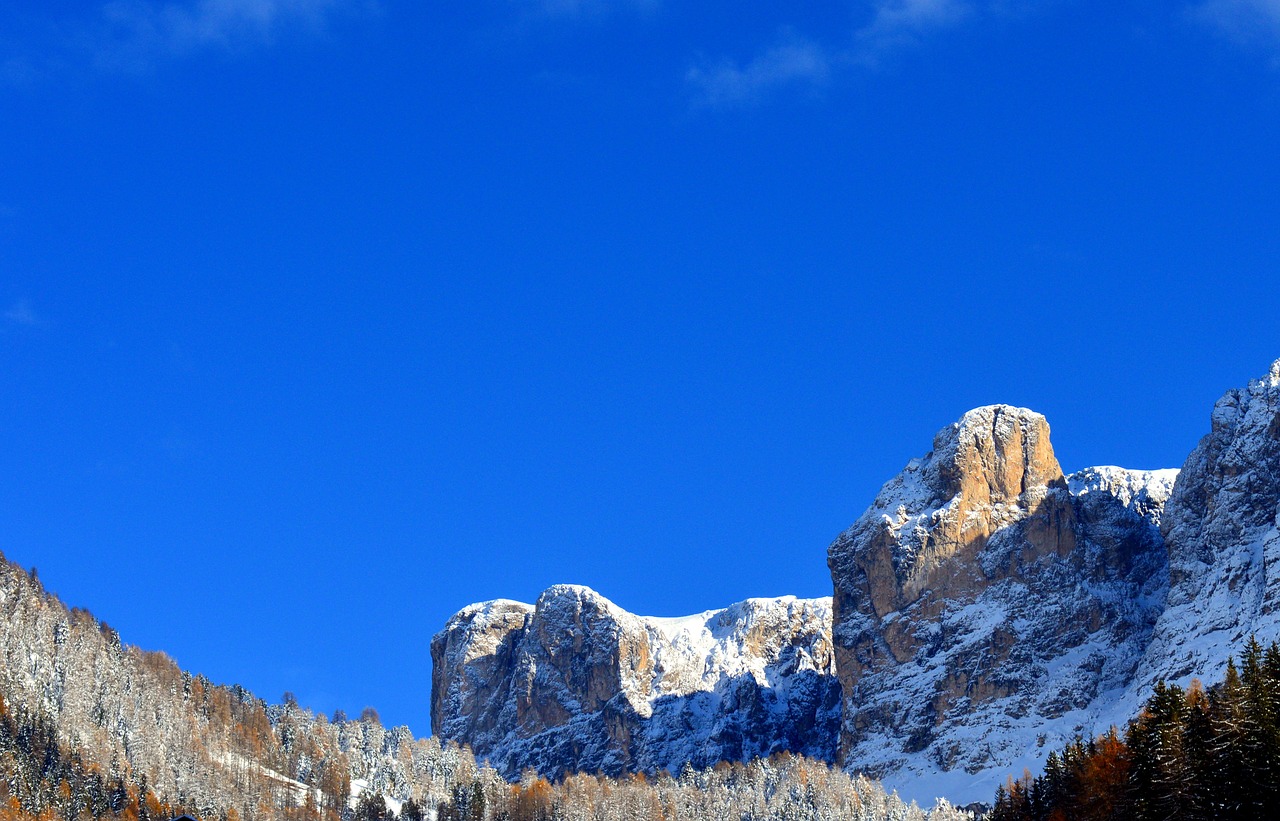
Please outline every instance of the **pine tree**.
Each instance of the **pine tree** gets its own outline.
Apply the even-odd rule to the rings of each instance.
[[[401,808],[400,817],[403,821],[424,821],[425,814],[422,808],[415,799],[410,798],[404,802]]]

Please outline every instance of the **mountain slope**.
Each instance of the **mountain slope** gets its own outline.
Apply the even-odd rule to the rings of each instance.
[[[851,821],[960,821],[967,816],[942,803],[926,814],[864,778],[849,776],[820,761],[789,755],[646,780],[577,775],[555,785],[532,775],[512,785],[489,767],[478,764],[468,748],[433,738],[415,740],[406,728],[384,729],[373,719],[330,722],[290,702],[269,706],[240,687],[223,687],[183,672],[166,656],[123,645],[113,631],[82,610],[69,610],[30,574],[0,558],[0,605],[4,653],[0,660],[0,817],[14,821],[46,821],[52,818],[157,819],[177,807],[207,819],[311,821],[383,817],[383,806],[403,817],[511,821],[593,818],[615,821],[677,817],[691,821],[718,821],[723,818],[845,818]],[[799,638],[793,646],[777,646],[774,620],[796,611],[821,620],[826,608],[789,599],[783,602],[751,602],[689,620],[651,620],[655,629],[702,652],[734,654],[736,645],[725,636],[737,635],[743,651],[730,666],[748,676],[771,676],[803,667],[820,647]],[[561,588],[551,609],[563,616],[576,612],[569,601],[591,597],[585,589]],[[697,674],[694,668],[671,668],[671,688]],[[683,651],[659,654],[659,667],[689,655]]]
[[[1136,706],[1160,678],[1186,685],[1193,675],[1210,682],[1220,680],[1227,656],[1238,652],[1251,633],[1268,642],[1280,636],[1280,363],[1277,359],[1265,377],[1251,381],[1245,388],[1228,391],[1214,406],[1210,430],[1187,459],[1169,502],[1161,526],[1168,547],[1171,582],[1167,604],[1161,613],[1150,644],[1135,675],[1128,703]]]
[[[414,740],[407,728],[385,729],[375,720],[331,722],[293,704],[269,705],[238,686],[217,686],[204,677],[184,672],[167,656],[123,644],[118,634],[86,611],[68,608],[27,572],[0,557],[0,695],[8,708],[55,727],[61,744],[108,777],[150,786],[161,799],[216,817],[234,809],[243,819],[274,818],[309,803],[327,817],[336,818],[352,799],[352,783],[382,793],[397,802],[413,798],[428,804],[448,799],[455,784],[472,782],[478,770],[468,751],[430,739]]]

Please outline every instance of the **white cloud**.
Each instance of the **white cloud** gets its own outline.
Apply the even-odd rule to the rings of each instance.
[[[127,64],[159,55],[180,55],[209,47],[230,47],[267,41],[284,25],[318,26],[344,0],[163,0],[112,0],[101,8],[101,25],[93,37],[93,46],[101,62]]]
[[[976,11],[966,0],[880,0],[875,7],[871,22],[857,32],[856,56],[861,59],[875,59],[887,50],[915,41],[928,32],[957,24]]]
[[[28,300],[22,299],[12,305],[3,315],[8,322],[25,327],[34,327],[41,324],[41,319],[35,312]]]
[[[280,36],[293,31],[318,32],[338,13],[377,13],[381,0],[99,0],[78,5],[76,13],[60,16],[53,12],[17,18],[17,23],[0,38],[0,84],[15,87],[29,87],[56,76],[89,68],[134,71],[147,70],[160,61],[213,50],[236,51],[267,45]]]
[[[1000,14],[1005,0],[989,0],[977,6],[978,0],[875,0],[871,3],[850,4],[868,13],[865,23],[837,43],[825,44],[792,34],[786,40],[763,51],[751,60],[741,63],[727,59],[690,69],[685,78],[694,89],[696,102],[706,105],[719,106],[756,103],[783,86],[818,86],[827,82],[835,70],[853,65],[874,66],[889,52],[917,41],[931,32],[953,26],[981,13]]]
[[[1194,8],[1194,16],[1232,38],[1246,42],[1280,43],[1280,0],[1208,0]]]
[[[822,46],[790,36],[787,40],[770,48],[744,64],[725,59],[711,65],[691,68],[685,78],[695,88],[699,104],[711,106],[732,106],[754,103],[781,87],[791,85],[812,85],[824,83],[830,74],[831,59]]]

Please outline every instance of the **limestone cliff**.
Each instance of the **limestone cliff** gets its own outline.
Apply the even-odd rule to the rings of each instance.
[[[433,733],[465,742],[510,778],[531,767],[552,778],[568,772],[679,771],[686,762],[703,767],[721,760],[742,760],[786,750],[833,761],[837,737],[839,702],[830,637],[830,600],[751,599],[727,608],[677,620],[634,616],[588,588],[558,584],[543,593],[534,606],[501,600],[462,609],[433,640]]]
[[[870,508],[828,550],[835,591],[833,633],[837,672],[843,695],[841,758],[848,767],[885,776],[910,793],[919,779],[962,797],[1037,759],[1038,744],[1047,749],[1108,722],[1115,692],[1127,684],[1146,645],[1167,586],[1166,554],[1156,526],[1176,473],[1095,468],[1065,477],[1054,455],[1045,417],[1026,409],[994,405],[971,411],[936,435],[933,449],[884,486]]]

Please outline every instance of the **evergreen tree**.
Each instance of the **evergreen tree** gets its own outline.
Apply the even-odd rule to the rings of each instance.
[[[386,821],[391,817],[384,798],[379,794],[369,791],[363,791],[357,800],[354,812],[354,821]]]
[[[1186,690],[1160,681],[1139,716],[1130,724],[1122,741],[1114,730],[1086,744],[1078,740],[1047,757],[1043,774],[998,788],[991,821],[1023,821],[1131,819],[1233,820],[1269,817],[1280,803],[1280,643],[1264,649],[1252,638],[1242,652],[1240,668],[1229,658],[1223,683],[1207,691],[1196,681]]]
[[[401,821],[424,821],[425,814],[422,808],[415,799],[411,798],[402,804],[400,815]]]

